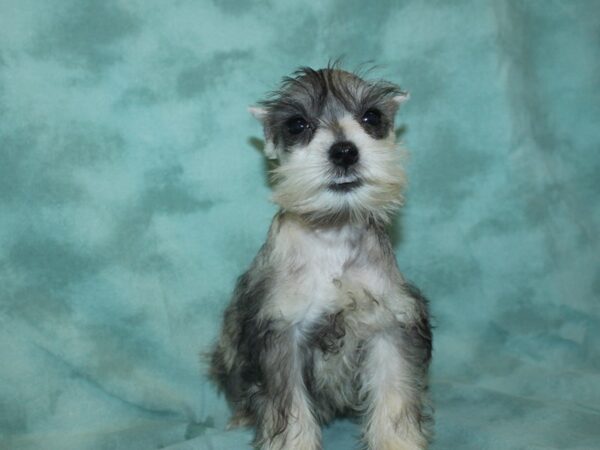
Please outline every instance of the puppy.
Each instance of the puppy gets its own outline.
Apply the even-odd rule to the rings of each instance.
[[[431,359],[432,339],[426,300],[399,272],[386,226],[402,202],[401,193],[405,180],[395,139],[394,116],[407,94],[390,82],[365,80],[334,65],[320,70],[302,68],[284,80],[279,90],[250,111],[264,126],[266,156],[279,162],[274,171],[274,201],[281,207],[273,220],[265,243],[249,268],[239,279],[231,302],[225,312],[222,333],[211,355],[211,375],[235,412],[230,425],[256,426],[255,447],[265,450],[321,450],[321,425],[339,416],[356,416],[362,420],[364,445],[373,450],[412,450],[428,448],[430,420],[426,399],[428,367]]]

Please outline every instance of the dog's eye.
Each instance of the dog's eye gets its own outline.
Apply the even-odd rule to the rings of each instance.
[[[361,119],[363,123],[373,126],[378,126],[381,122],[381,112],[376,109],[369,109],[363,114],[362,119]]]
[[[286,121],[286,127],[288,132],[292,135],[297,135],[301,133],[310,127],[309,123],[301,117],[294,117]]]

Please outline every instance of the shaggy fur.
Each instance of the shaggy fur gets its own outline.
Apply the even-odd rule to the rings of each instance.
[[[231,302],[226,311],[221,335],[212,353],[211,374],[235,411],[230,424],[256,426],[255,447],[266,450],[298,449],[313,450],[321,449],[320,426],[337,416],[350,415],[362,418],[364,443],[371,450],[403,450],[427,448],[430,420],[426,407],[427,373],[431,355],[432,338],[425,298],[401,276],[385,226],[402,201],[403,173],[394,131],[394,114],[407,95],[391,83],[366,81],[356,75],[331,66],[323,70],[301,69],[283,82],[281,88],[251,112],[264,124],[266,156],[280,160],[274,172],[274,201],[282,208],[273,220],[266,242],[247,271],[239,279]],[[335,153],[334,145],[341,143],[344,153]]]

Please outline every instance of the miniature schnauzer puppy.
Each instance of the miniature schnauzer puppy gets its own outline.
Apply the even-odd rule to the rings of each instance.
[[[267,239],[248,270],[239,278],[231,303],[225,311],[222,333],[211,355],[211,376],[225,394],[234,412],[231,424],[256,426],[255,446],[263,450],[321,450],[321,425],[339,416],[357,416],[362,419],[364,444],[371,450],[411,450],[428,448],[430,419],[426,397],[428,368],[431,356],[432,337],[425,297],[400,274],[386,226],[402,201],[401,191],[405,181],[394,129],[394,114],[408,95],[393,84],[382,81],[367,81],[334,65],[322,70],[303,68],[284,80],[280,89],[250,112],[264,125],[266,157],[279,160],[274,172],[274,201],[281,207],[272,222]]]

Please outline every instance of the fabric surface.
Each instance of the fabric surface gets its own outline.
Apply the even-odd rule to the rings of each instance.
[[[599,1],[338,1],[328,2],[260,1],[60,1],[0,0],[0,449],[248,449],[252,430],[223,431],[230,411],[204,375],[198,355],[213,343],[236,278],[248,265],[262,243],[276,206],[269,202],[268,166],[260,152],[261,128],[245,110],[299,65],[321,66],[341,55],[347,69],[369,60],[381,66],[374,74],[398,83],[412,94],[398,116],[399,133],[409,151],[407,204],[392,230],[400,268],[430,299],[436,326],[431,383],[436,412],[436,449],[600,449],[600,11]],[[325,450],[353,449],[360,429],[354,423],[339,420],[325,430]]]

